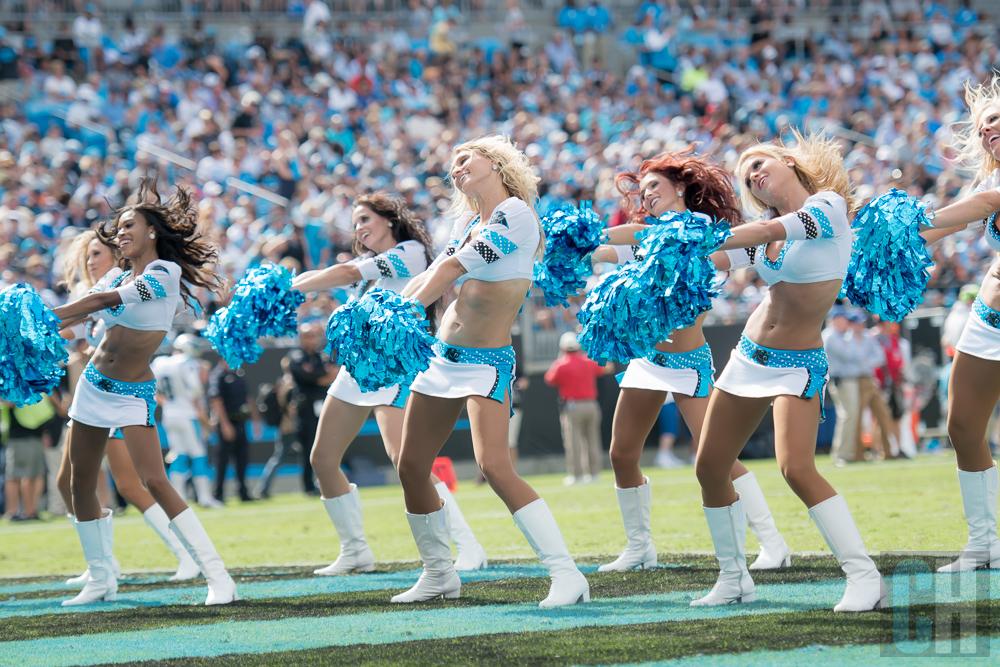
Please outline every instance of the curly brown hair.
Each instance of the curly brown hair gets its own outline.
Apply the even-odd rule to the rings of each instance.
[[[694,155],[691,147],[675,153],[664,153],[643,161],[638,171],[622,173],[616,176],[615,184],[622,197],[622,207],[631,221],[640,222],[648,215],[637,202],[635,197],[638,184],[645,175],[651,172],[659,174],[676,184],[683,186],[684,192],[683,201],[688,210],[703,213],[717,220],[726,220],[732,227],[743,223],[742,211],[730,178],[725,170]]]
[[[216,246],[204,239],[197,229],[197,211],[190,192],[185,187],[177,187],[172,197],[164,204],[157,190],[155,179],[142,179],[135,195],[122,207],[116,210],[114,218],[98,226],[97,233],[102,242],[117,247],[116,239],[119,221],[124,213],[131,211],[142,213],[144,220],[156,231],[156,250],[158,258],[179,264],[182,273],[181,292],[185,302],[198,301],[191,291],[191,286],[202,287],[221,294],[225,282],[213,269],[218,259],[218,250]],[[118,264],[124,269],[130,268],[130,261],[121,257]]]
[[[423,247],[428,267],[433,260],[433,242],[423,222],[407,206],[404,198],[381,192],[375,192],[358,196],[354,202],[354,207],[363,206],[389,221],[396,244],[411,240],[419,242]],[[355,255],[360,256],[369,250],[355,237],[352,248]],[[434,323],[438,301],[426,308],[429,321]],[[370,289],[370,282],[363,291]]]

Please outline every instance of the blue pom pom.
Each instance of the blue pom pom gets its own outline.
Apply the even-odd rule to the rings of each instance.
[[[203,335],[231,368],[239,368],[242,364],[256,362],[263,351],[257,340],[263,337],[281,337],[295,335],[297,328],[296,311],[306,298],[300,292],[291,288],[292,275],[285,267],[278,265],[265,265],[250,269],[235,286],[230,304],[213,314]]]
[[[327,353],[335,357],[348,371],[363,391],[371,391],[397,384],[408,386],[419,372],[426,370],[434,353],[432,348],[435,338],[430,334],[423,306],[417,301],[392,291],[375,288],[358,298],[353,298],[334,312],[329,319],[327,326]]]
[[[669,212],[654,221],[640,234],[644,257],[641,262],[632,262],[607,275],[588,296],[578,316],[583,327],[579,338],[582,346],[591,358],[600,363],[610,360],[625,362],[648,355],[657,343],[667,340],[673,331],[693,325],[699,315],[711,308],[712,299],[718,296],[720,287],[716,280],[716,270],[708,255],[715,251],[731,234],[727,224],[715,223],[706,216]]]
[[[856,229],[851,258],[840,295],[885,320],[899,322],[923,301],[923,294],[929,279],[928,267],[933,264],[924,240],[919,234],[921,226],[931,226],[931,217],[926,204],[898,189],[894,189],[877,197],[859,211],[852,225]]]
[[[8,401],[19,407],[37,402],[56,388],[65,372],[64,366],[68,358],[64,340],[59,333],[60,321],[31,286],[26,284],[17,284],[0,291],[0,382],[0,399]]]
[[[533,281],[543,292],[546,305],[551,306],[559,305],[568,306],[567,297],[577,294],[585,288],[587,279],[592,273],[590,256],[606,239],[604,221],[585,203],[579,208],[569,206],[553,211],[541,220],[545,236],[545,252],[543,260],[535,263]]]

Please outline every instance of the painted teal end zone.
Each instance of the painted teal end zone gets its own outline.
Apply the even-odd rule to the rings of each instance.
[[[678,592],[621,598],[598,599],[589,604],[553,610],[541,610],[534,604],[497,605],[425,609],[400,607],[398,611],[326,617],[289,618],[275,621],[237,621],[203,625],[171,626],[155,630],[61,637],[0,643],[0,655],[20,667],[123,662],[246,653],[257,654],[359,644],[381,644],[501,633],[553,631],[585,627],[602,627],[784,613],[829,608],[841,597],[844,583],[841,579],[807,583],[758,586],[758,602],[750,605],[693,608],[688,605],[697,592]],[[906,579],[907,589],[939,590],[938,602],[973,600],[1000,593],[1000,571],[987,574],[973,573],[969,580],[986,584],[951,586],[955,575],[916,574]],[[731,665],[749,665],[747,654]],[[718,664],[722,656],[712,656],[712,661],[692,664]],[[773,664],[803,664],[803,655],[797,661]],[[866,647],[856,647],[862,661]],[[831,664],[851,664],[835,659]]]
[[[765,665],[769,667],[800,667],[804,665],[824,664],[837,667],[870,667],[875,664],[887,667],[935,667],[953,664],[957,667],[996,666],[1000,660],[1000,637],[980,638],[980,646],[972,646],[977,640],[974,636],[965,640],[964,653],[962,644],[950,640],[934,642],[906,641],[889,644],[878,644],[843,646],[813,646],[786,651],[758,651],[732,654],[697,656],[682,659],[640,664],[661,667],[747,667],[755,665]]]
[[[359,592],[379,590],[394,591],[405,590],[414,584],[421,571],[415,570],[332,577],[315,577],[262,581],[240,582],[237,577],[238,590],[242,599],[248,600],[298,597],[310,595]],[[73,607],[62,607],[60,603],[76,594],[75,590],[62,588],[66,593],[53,597],[6,601],[0,606],[0,618],[49,614],[106,612],[143,607],[158,607],[172,605],[191,605],[203,603],[206,591],[202,586],[186,587],[170,586],[151,588],[147,590],[120,592],[116,602]],[[501,565],[478,571],[462,573],[461,578],[466,583],[507,579],[547,577],[547,571],[542,565]],[[596,571],[596,566],[581,566],[584,573]]]
[[[688,606],[693,594],[686,592],[597,600],[588,604],[553,610],[540,610],[536,604],[498,605],[474,607],[425,609],[401,607],[397,612],[283,619],[274,621],[242,621],[200,625],[173,626],[152,630],[0,642],[0,654],[19,667],[114,663],[247,653],[256,654],[358,644],[380,644],[470,636],[491,633],[532,632],[709,618],[725,618],[739,615],[781,613],[830,606],[839,598],[841,582],[822,582],[817,584],[770,587],[769,597],[783,602],[711,608]]]

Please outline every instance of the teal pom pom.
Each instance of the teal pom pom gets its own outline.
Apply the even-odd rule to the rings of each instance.
[[[345,367],[363,391],[369,392],[396,384],[409,385],[418,373],[427,369],[434,354],[432,347],[436,339],[431,335],[423,306],[417,301],[392,291],[375,288],[357,298],[353,298],[334,312],[329,319],[327,326],[327,352]]]
[[[285,267],[278,265],[264,265],[248,270],[235,287],[230,304],[213,314],[203,335],[231,368],[238,368],[244,364],[256,362],[263,351],[257,340],[263,337],[282,337],[295,335],[297,330],[297,309],[305,300],[304,294],[292,288],[292,275]]]
[[[899,322],[923,301],[923,294],[929,279],[928,267],[933,263],[924,240],[919,234],[921,227],[930,227],[933,216],[926,204],[898,189],[894,189],[877,197],[859,211],[852,225],[855,229],[855,238],[850,261],[842,288],[841,296],[885,320]]]
[[[0,390],[0,398],[19,407],[37,402],[56,388],[65,372],[65,364],[68,358],[64,340],[59,333],[60,320],[42,300],[34,288],[26,284],[17,284],[0,291]]]
[[[559,305],[568,306],[567,297],[577,294],[585,288],[587,279],[593,273],[590,256],[606,239],[604,222],[590,206],[588,202],[584,202],[580,208],[570,207],[558,209],[545,216],[541,221],[545,236],[545,253],[543,259],[535,263],[533,281],[543,292],[546,305],[551,306]]]
[[[640,233],[644,259],[640,262],[631,262],[604,277],[588,296],[578,316],[583,328],[579,340],[589,356],[600,364],[610,360],[625,362],[648,355],[657,343],[667,340],[673,331],[693,325],[699,315],[711,308],[712,299],[719,295],[715,268],[709,257],[731,234],[727,225],[714,222],[706,216],[683,212],[668,212],[658,219],[650,220],[651,226]]]

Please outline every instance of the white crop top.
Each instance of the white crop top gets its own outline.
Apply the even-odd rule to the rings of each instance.
[[[175,263],[164,260],[155,260],[148,264],[143,274],[126,284],[132,273],[116,267],[110,271],[91,289],[90,293],[117,291],[122,301],[121,305],[105,309],[92,315],[103,320],[108,329],[117,326],[143,331],[169,331],[181,300],[180,291],[181,268]]]
[[[411,279],[428,268],[424,245],[414,240],[401,242],[382,254],[369,253],[351,260],[349,264],[355,266],[361,274],[363,280],[374,281],[373,288],[380,288],[401,293]]]
[[[460,219],[453,228],[446,249],[431,263],[432,267],[454,256],[468,272],[456,281],[456,286],[470,279],[492,282],[520,279],[532,280],[534,263],[541,237],[540,224],[534,213],[523,200],[512,197],[499,204],[493,212],[488,224],[480,228],[477,236],[469,237],[479,221],[479,216],[474,216],[470,219]]]
[[[842,196],[830,191],[822,191],[808,197],[801,209],[776,218],[785,226],[786,239],[777,259],[773,261],[766,256],[766,245],[725,251],[730,263],[730,270],[751,266],[755,267],[759,275],[770,285],[781,282],[805,284],[844,278],[851,256],[853,240],[853,233],[847,218],[847,206]]]
[[[998,212],[995,212],[983,220],[983,224],[987,243],[995,251],[1000,252],[1000,220],[998,217]],[[982,182],[974,189],[976,193],[988,190],[996,190],[1000,191],[1000,169],[996,169],[991,173],[989,177]]]

